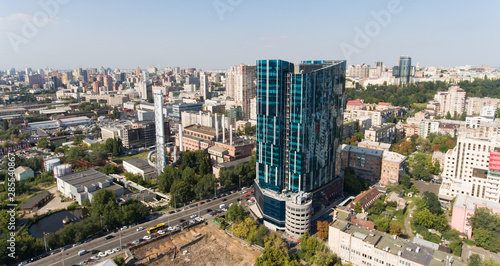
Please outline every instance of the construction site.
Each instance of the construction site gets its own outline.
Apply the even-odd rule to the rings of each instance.
[[[261,255],[261,251],[254,248],[240,240],[227,235],[224,231],[219,229],[217,225],[210,221],[205,225],[204,223],[188,228],[184,229],[180,232],[162,237],[133,248],[131,251],[135,259],[133,264],[138,265],[220,265],[237,266],[254,265],[256,258]]]

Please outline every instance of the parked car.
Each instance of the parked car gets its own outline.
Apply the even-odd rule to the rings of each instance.
[[[144,228],[143,227],[139,227],[135,230],[138,232],[144,230]]]
[[[114,238],[114,236],[113,235],[109,235],[104,238],[107,240],[108,240],[112,238]]]

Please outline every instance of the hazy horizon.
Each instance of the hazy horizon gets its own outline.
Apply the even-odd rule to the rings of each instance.
[[[153,65],[160,69],[167,67],[195,68],[209,70],[223,70],[233,65],[244,64],[255,64],[255,60],[276,58],[294,62],[313,59],[347,60],[347,64],[373,64],[379,60],[389,67],[395,66],[400,55],[411,55],[413,65],[444,67],[467,65],[500,66],[500,53],[494,44],[500,43],[500,38],[496,33],[500,19],[496,14],[500,3],[492,0],[479,3],[463,1],[402,1],[393,0],[372,2],[316,1],[306,3],[294,0],[281,3],[263,1],[225,0],[194,2],[174,0],[162,2],[108,1],[104,2],[96,1],[52,0],[38,1],[31,0],[19,2],[0,1],[0,69],[46,68],[65,69],[100,67],[125,69],[146,68]]]

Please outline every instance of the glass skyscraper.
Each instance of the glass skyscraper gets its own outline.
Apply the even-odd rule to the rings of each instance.
[[[410,56],[402,55],[399,60],[398,66],[394,66],[393,69],[393,76],[400,79],[400,85],[404,85],[409,83],[410,81],[410,77],[414,76],[415,74],[415,67],[411,65],[411,58]]]
[[[299,65],[281,60],[258,60],[257,65],[257,172],[256,181],[259,188],[256,192],[258,205],[263,213],[265,223],[277,229],[286,229],[289,233],[299,235],[309,230],[311,217],[316,209],[312,202],[316,198],[326,204],[342,192],[343,178],[335,176],[336,152],[340,142],[345,100],[345,61],[302,61]],[[296,214],[288,210],[302,210],[308,215],[309,223],[300,230],[288,226],[288,216]],[[289,205],[307,205],[307,208],[288,208]],[[317,191],[319,196],[314,196]]]

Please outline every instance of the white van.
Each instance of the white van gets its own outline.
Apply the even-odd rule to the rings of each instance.
[[[82,250],[78,252],[78,255],[81,256],[86,254],[89,252],[86,250]]]

